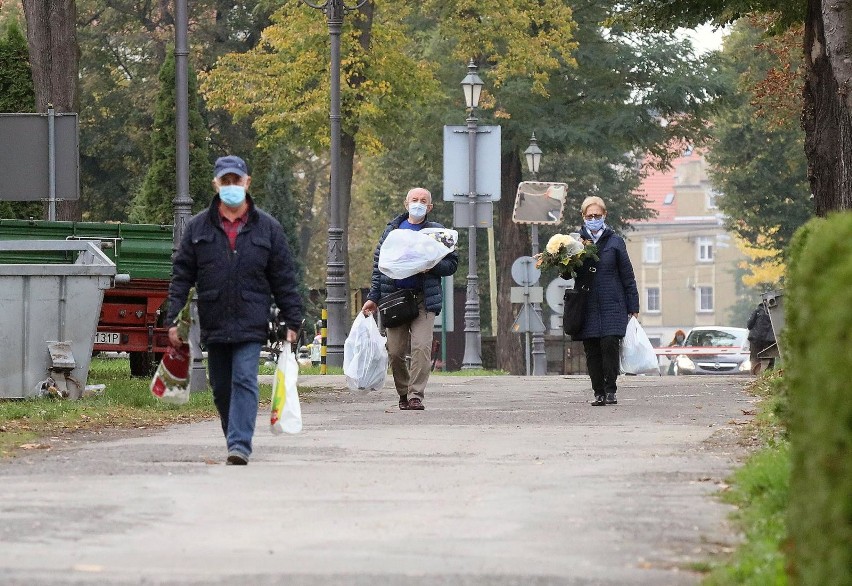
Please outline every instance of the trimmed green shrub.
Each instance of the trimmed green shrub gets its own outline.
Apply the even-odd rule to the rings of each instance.
[[[788,571],[793,584],[820,586],[852,585],[852,387],[849,382],[852,364],[852,213],[846,212],[810,222],[801,229],[792,242],[785,296],[787,341],[785,377],[788,381],[792,470],[790,487],[789,526],[790,539]]]

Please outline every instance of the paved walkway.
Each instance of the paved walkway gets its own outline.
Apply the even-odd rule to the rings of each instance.
[[[96,440],[74,440],[0,463],[0,584],[55,584],[424,585],[674,585],[699,583],[691,563],[706,560],[737,541],[725,519],[729,511],[714,495],[742,452],[736,441],[752,402],[741,390],[747,379],[736,377],[628,377],[620,382],[619,405],[591,408],[587,377],[482,377],[432,376],[422,412],[399,412],[393,388],[367,394],[349,394],[339,377],[306,377],[303,381],[304,432],[296,436],[272,436],[262,412],[250,466],[224,467],[224,447],[218,420]]]

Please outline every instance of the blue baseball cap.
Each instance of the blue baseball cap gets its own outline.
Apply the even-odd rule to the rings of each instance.
[[[245,161],[239,157],[231,155],[217,158],[214,168],[214,177],[219,178],[226,174],[232,173],[244,177],[248,176],[248,170]]]

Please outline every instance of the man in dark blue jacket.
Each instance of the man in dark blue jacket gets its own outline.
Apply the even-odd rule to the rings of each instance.
[[[302,303],[297,287],[295,266],[285,234],[279,222],[256,206],[247,192],[251,182],[246,163],[236,155],[216,159],[213,186],[217,193],[209,208],[192,217],[187,224],[173,263],[173,274],[169,292],[168,323],[174,324],[180,309],[185,305],[190,288],[197,287],[201,341],[207,347],[209,380],[228,446],[227,464],[244,465],[248,463],[258,410],[258,368],[261,348],[267,339],[270,308],[273,298],[279,310],[279,317],[287,326],[286,341],[295,343],[302,318]],[[177,348],[183,344],[174,325],[169,330],[170,343]]]
[[[363,314],[370,315],[375,312],[380,299],[400,289],[410,289],[415,291],[419,307],[418,316],[410,323],[395,327],[386,328],[388,354],[395,385],[399,398],[399,410],[424,410],[423,400],[425,389],[431,370],[431,357],[434,320],[441,310],[443,297],[441,277],[454,274],[458,264],[458,254],[454,251],[449,253],[431,269],[404,279],[395,280],[384,274],[378,268],[380,249],[391,230],[404,229],[419,231],[424,228],[444,228],[440,223],[427,221],[427,214],[433,207],[431,193],[422,187],[409,190],[404,203],[407,211],[390,221],[384,231],[375,252],[370,291],[362,308]],[[406,356],[410,352],[410,368],[406,361]]]

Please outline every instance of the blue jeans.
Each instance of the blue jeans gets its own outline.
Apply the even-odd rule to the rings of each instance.
[[[237,452],[248,458],[252,451],[252,439],[258,412],[259,391],[258,384],[258,370],[261,344],[256,342],[248,342],[233,344],[208,344],[208,370],[215,405],[219,413],[229,452]]]

